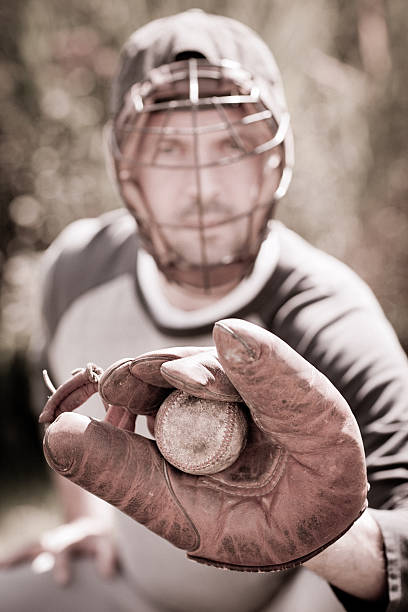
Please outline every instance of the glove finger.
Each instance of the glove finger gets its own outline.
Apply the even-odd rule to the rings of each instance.
[[[130,431],[135,431],[136,415],[132,414],[122,407],[110,405],[106,413],[104,421],[110,423],[115,426]]]
[[[205,399],[214,399],[224,401],[242,401],[241,397],[226,375],[215,353],[214,348],[211,351],[203,352],[173,361],[166,361],[161,367],[161,375],[174,387],[198,397]]]
[[[285,471],[279,483],[280,500],[291,500],[294,509],[293,524],[298,523],[297,534],[301,540],[301,534],[313,534],[316,541],[326,544],[345,531],[366,507],[367,484],[366,469],[363,445],[357,423],[347,403],[327,378],[280,339],[266,330],[242,320],[229,319],[218,322],[214,329],[214,337],[220,361],[227,374],[247,404],[254,422],[284,454]],[[300,502],[302,509],[302,522],[296,510]],[[292,509],[286,507],[284,513],[288,516]]]
[[[184,356],[202,351],[203,349],[195,347],[178,347],[170,349],[145,353],[134,359],[123,359],[111,365],[100,378],[99,385],[99,393],[105,403],[123,407],[133,414],[147,415],[155,413],[171,389],[172,385],[164,379],[160,372],[160,367],[164,361],[178,359]]]
[[[142,380],[131,371],[131,366],[134,360],[129,358],[114,363],[104,372],[99,381],[99,393],[103,401],[107,404],[113,405],[124,409],[132,414],[146,415],[154,413],[168,394],[169,390],[156,385],[152,385]]]
[[[327,378],[277,336],[253,324],[238,319],[226,319],[215,324],[214,339],[222,366],[249,408],[256,424],[274,440],[286,448],[295,456],[308,462],[322,461],[318,451],[327,453],[335,447],[351,466],[355,459],[355,465],[362,467],[363,447],[358,426],[348,404]]]
[[[141,355],[134,359],[130,367],[132,374],[138,378],[151,385],[167,388],[173,388],[173,383],[168,381],[162,374],[161,367],[164,363],[176,360],[210,351],[214,352],[214,347],[172,347],[172,348],[156,351],[152,351]]]
[[[121,420],[125,411],[125,409],[121,407],[113,405],[110,405],[105,415],[104,421],[109,423],[116,427],[118,427]]]
[[[136,431],[135,430],[136,419],[137,417],[127,411],[124,411],[124,413],[118,425],[119,428],[132,432]]]
[[[191,550],[197,546],[197,534],[189,519],[174,501],[166,480],[166,466],[154,442],[144,437],[115,427],[108,423],[91,419],[75,413],[67,413],[62,415],[48,428],[44,437],[44,454],[51,468],[88,491],[110,503],[134,519],[180,548]]]
[[[339,412],[349,411],[345,402],[331,384],[316,369],[284,342],[268,331],[242,320],[229,319],[215,323],[214,336],[220,361],[228,375],[246,402],[254,419],[262,428],[290,444],[290,437],[294,434],[309,436],[312,442],[316,429],[316,419],[321,420],[324,407],[322,401],[326,404],[331,400]]]
[[[71,412],[83,404],[92,395],[98,390],[98,381],[103,370],[94,364],[89,363],[86,368],[82,368],[75,372],[71,378],[66,381],[55,390],[47,402],[39,418],[39,423],[50,423],[63,412]]]

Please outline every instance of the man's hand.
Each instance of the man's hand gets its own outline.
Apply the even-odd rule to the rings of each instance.
[[[86,556],[94,558],[99,573],[105,578],[113,577],[118,568],[118,560],[115,543],[110,529],[101,522],[90,518],[81,518],[57,527],[44,533],[38,541],[26,546],[19,551],[0,561],[0,569],[6,569],[25,562],[32,562],[33,571],[40,572],[52,569],[55,581],[63,587],[71,581],[71,559],[78,556]]]
[[[108,422],[99,422],[80,415],[61,414],[47,430],[44,440],[45,455],[51,467],[87,490],[111,503],[151,530],[187,552],[190,558],[212,565],[247,571],[269,571],[293,567],[319,553],[346,532],[366,507],[367,485],[363,447],[357,424],[346,402],[326,378],[275,335],[246,322],[232,319],[218,322],[213,330],[217,354],[213,351],[178,349],[150,353],[133,360],[120,361],[102,375],[99,384],[100,393],[108,409]],[[119,427],[124,413],[154,415],[163,399],[174,386],[199,397],[231,400],[238,392],[248,408],[249,430],[247,446],[235,464],[214,476],[191,476],[171,467],[161,456],[154,442]]]

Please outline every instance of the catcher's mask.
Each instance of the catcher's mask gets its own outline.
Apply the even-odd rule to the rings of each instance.
[[[210,64],[207,60],[193,58],[186,61],[179,61],[153,69],[146,80],[132,86],[126,95],[124,105],[112,122],[110,148],[114,164],[114,172],[121,196],[137,221],[143,244],[167,279],[180,285],[209,292],[215,288],[237,282],[250,272],[266,232],[275,201],[284,195],[291,178],[293,152],[289,116],[274,100],[272,90],[233,61],[223,61],[218,65]]]

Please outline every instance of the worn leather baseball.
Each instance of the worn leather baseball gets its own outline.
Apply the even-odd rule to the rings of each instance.
[[[164,458],[175,467],[187,473],[197,475],[212,474],[222,471],[234,463],[245,446],[247,433],[247,423],[243,408],[240,403],[214,400],[207,400],[198,398],[181,391],[176,390],[169,395],[161,405],[156,416],[154,432],[157,445]]]

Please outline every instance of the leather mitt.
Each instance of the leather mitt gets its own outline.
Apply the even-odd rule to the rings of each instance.
[[[46,405],[41,420],[49,423],[60,415],[47,429],[44,439],[44,453],[51,467],[85,489],[109,502],[154,532],[185,551],[191,559],[214,566],[243,571],[274,571],[294,567],[316,555],[344,534],[366,508],[367,485],[364,451],[358,426],[348,404],[327,378],[272,333],[242,320],[228,319],[214,324],[215,350],[185,348],[151,352],[134,359],[126,359],[116,363],[89,384],[92,368],[80,372],[59,388]],[[144,414],[152,419],[162,400],[175,387],[205,399],[243,400],[248,410],[249,429],[246,447],[234,465],[217,474],[197,476],[183,473],[166,462],[153,441],[133,433],[135,415]],[[103,423],[78,414],[60,414],[77,406],[97,389],[107,408],[107,418]]]

